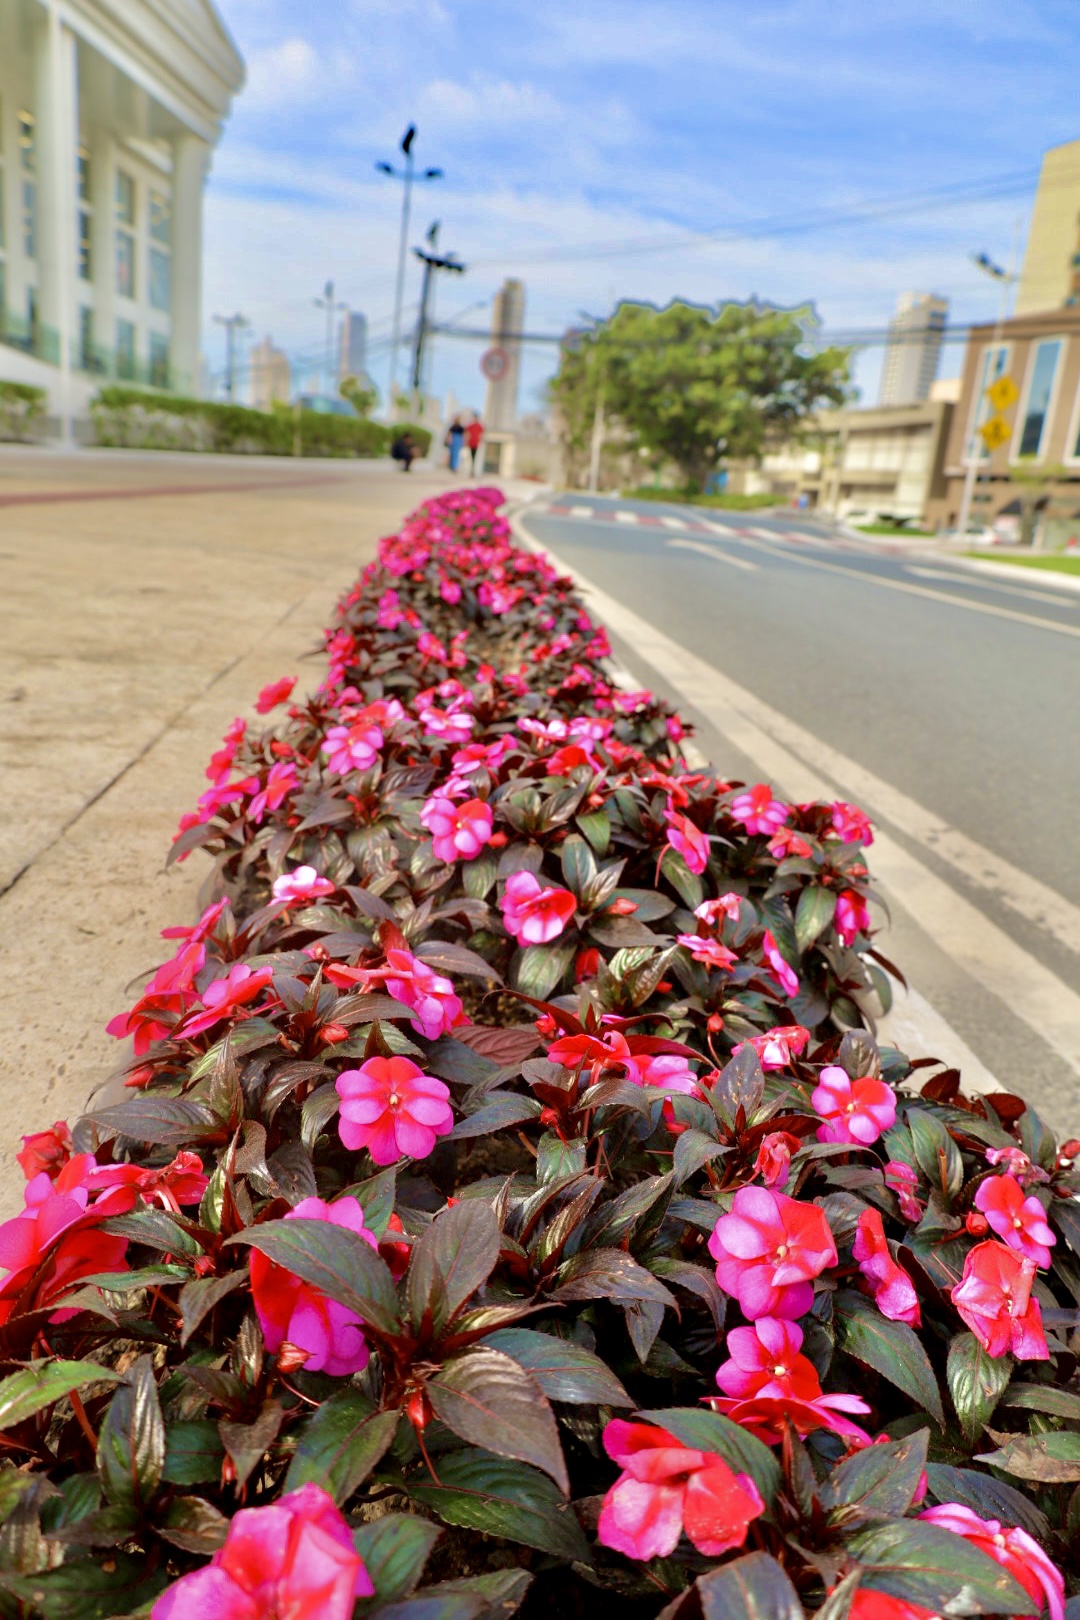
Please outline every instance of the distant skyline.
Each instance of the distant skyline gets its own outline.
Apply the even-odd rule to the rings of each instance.
[[[326,280],[369,321],[369,371],[385,393],[401,188],[375,171],[376,160],[394,159],[406,123],[416,120],[418,163],[443,167],[446,178],[415,191],[413,242],[438,218],[444,245],[465,260],[469,273],[441,292],[441,319],[474,307],[461,324],[486,325],[491,299],[506,274],[526,281],[528,330],[559,332],[583,313],[606,314],[618,299],[763,299],[787,305],[812,301],[828,327],[886,327],[905,289],[949,297],[953,322],[992,317],[997,291],[967,260],[974,250],[1007,261],[1018,227],[1023,241],[1043,149],[1080,135],[1074,88],[1080,63],[1080,21],[1065,1],[913,0],[894,10],[848,0],[759,0],[752,9],[727,1],[549,0],[545,7],[505,0],[324,0],[303,12],[284,0],[216,0],[250,70],[215,160],[206,198],[206,349],[212,372],[223,364],[211,315],[242,308],[253,331],[318,365],[325,326],[313,302]],[[481,405],[480,344],[440,337],[434,350],[433,391]],[[554,352],[530,347],[523,359],[522,409],[536,409]],[[868,401],[876,397],[882,349],[861,358],[855,375]],[[406,326],[411,329],[420,282],[411,263]],[[960,349],[945,347],[939,375],[959,370]]]

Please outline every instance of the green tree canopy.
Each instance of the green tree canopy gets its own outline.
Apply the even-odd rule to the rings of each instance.
[[[710,308],[675,301],[662,310],[640,303],[621,303],[611,317],[565,345],[550,396],[563,417],[568,445],[581,450],[588,439],[598,398],[602,396],[605,413],[618,422],[628,447],[677,464],[689,486],[699,488],[722,458],[756,457],[819,407],[843,404],[848,393],[850,351],[839,348],[813,349],[812,342],[818,322],[811,305],[789,310],[753,303],[726,303]]]

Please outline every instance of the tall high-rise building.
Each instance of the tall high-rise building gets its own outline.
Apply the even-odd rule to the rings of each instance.
[[[267,334],[261,342],[252,348],[249,358],[249,375],[251,404],[255,409],[269,410],[274,403],[287,403],[290,395],[291,379],[291,368],[287,355],[273,344],[271,337]]]
[[[935,379],[948,311],[948,300],[934,295],[906,292],[898,300],[897,312],[889,326],[889,335],[881,381],[879,402],[882,406],[915,404],[926,400]]]
[[[487,431],[513,433],[517,423],[521,344],[525,315],[525,289],[523,281],[507,277],[493,301],[491,330],[492,348],[505,352],[506,364],[500,376],[489,378],[485,404],[484,421]]]
[[[360,312],[346,311],[341,323],[338,368],[339,381],[351,376],[362,380],[366,377],[368,325],[366,316]]]
[[[1080,139],[1051,148],[1044,154],[1015,304],[1015,315],[1026,315],[1080,303]]]

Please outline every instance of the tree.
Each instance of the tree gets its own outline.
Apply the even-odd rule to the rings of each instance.
[[[363,418],[368,417],[378,401],[378,391],[368,380],[359,378],[354,375],[347,375],[339,384],[339,395],[352,404],[358,415]]]
[[[754,303],[728,303],[712,308],[674,302],[661,310],[646,304],[622,303],[608,320],[566,342],[550,395],[562,418],[567,446],[580,451],[588,439],[598,399],[602,394],[605,413],[619,424],[630,448],[672,461],[680,468],[688,488],[699,489],[723,457],[757,457],[820,406],[842,404],[847,397],[849,351],[834,347],[815,352],[809,346],[818,320],[810,306],[787,310]]]

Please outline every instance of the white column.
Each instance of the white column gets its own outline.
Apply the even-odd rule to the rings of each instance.
[[[174,385],[180,392],[193,393],[197,384],[201,333],[202,216],[203,188],[208,165],[209,146],[197,136],[186,133],[173,139],[171,305],[170,359]]]
[[[46,330],[44,355],[60,364],[58,405],[63,439],[70,437],[70,361],[75,332],[78,94],[76,41],[74,35],[63,26],[51,2],[36,38],[36,97],[38,300],[39,322]],[[52,343],[58,344],[58,353],[52,352]]]
[[[91,201],[92,205],[91,263],[94,294],[94,341],[97,348],[111,354],[115,347],[115,139],[107,129],[100,127],[92,131],[90,145]]]

